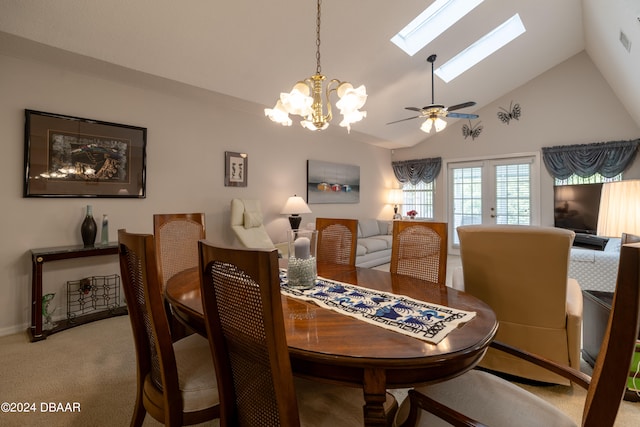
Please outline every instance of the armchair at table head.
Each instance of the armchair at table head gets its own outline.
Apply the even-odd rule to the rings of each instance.
[[[511,225],[470,225],[457,227],[460,244],[460,253],[465,291],[486,302],[495,312],[500,325],[496,340],[530,351],[576,369],[580,366],[582,311],[582,293],[577,281],[568,277],[569,257],[574,235],[570,230],[548,227]],[[490,349],[479,365],[488,369],[538,381],[569,385],[566,379],[512,356]]]
[[[457,425],[473,426],[477,425],[488,426],[506,425],[523,427],[558,426],[576,427],[576,423],[570,416],[546,401],[513,383],[484,371],[474,369],[458,377],[437,384],[417,387],[409,392],[409,397],[403,401],[398,411],[394,425],[427,427]],[[490,346],[517,357],[521,357],[564,376],[576,385],[587,390],[581,425],[587,427],[613,426],[627,385],[627,379],[635,346],[640,316],[640,244],[636,243],[621,247],[619,268],[613,305],[599,355],[591,377],[575,369],[557,364],[531,353],[523,352],[517,348],[495,341]]]
[[[263,217],[259,200],[243,199],[233,199],[231,202],[231,217],[230,221],[233,232],[243,246],[252,249],[271,249],[275,247],[263,224]]]
[[[166,314],[162,289],[158,275],[154,239],[152,235],[128,233],[124,230],[118,230],[120,270],[132,328],[136,352],[137,375],[136,398],[131,426],[140,427],[143,423],[147,412],[155,419],[167,425],[179,426],[200,423],[219,417],[220,409],[217,382],[214,371],[214,366],[207,339],[194,334],[173,343]]]
[[[361,426],[364,422],[363,406],[364,398],[362,390],[358,388],[328,384],[293,377],[285,329],[279,278],[277,251],[261,249],[236,249],[213,246],[203,240],[200,244],[201,286],[205,321],[221,394],[221,426],[292,426]],[[395,399],[387,392],[386,412],[393,414],[397,406]]]

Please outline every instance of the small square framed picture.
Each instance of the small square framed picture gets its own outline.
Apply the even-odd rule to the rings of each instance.
[[[248,157],[246,153],[241,153],[225,151],[225,186],[238,187],[247,187]]]

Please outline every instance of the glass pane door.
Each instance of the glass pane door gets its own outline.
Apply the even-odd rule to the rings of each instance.
[[[537,219],[533,217],[532,205],[538,201],[534,199],[534,190],[537,186],[537,177],[533,172],[536,158],[532,156],[489,160],[477,162],[449,163],[448,167],[450,188],[449,199],[449,223],[453,225],[450,229],[452,235],[449,239],[453,248],[459,248],[459,240],[455,230],[459,225],[480,224],[512,224],[529,225],[534,223]]]

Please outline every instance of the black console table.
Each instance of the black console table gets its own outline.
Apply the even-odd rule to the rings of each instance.
[[[36,249],[31,249],[32,263],[32,290],[31,325],[28,331],[30,336],[31,342],[43,340],[49,335],[76,326],[93,321],[119,315],[127,314],[126,306],[119,307],[113,310],[107,310],[76,317],[72,320],[67,319],[59,321],[56,327],[47,331],[43,331],[42,313],[42,272],[44,262],[107,255],[114,255],[118,254],[118,247],[117,243],[110,243],[105,245],[96,245],[93,247],[85,247],[81,245],[44,248]]]
[[[585,290],[583,294],[583,340],[582,357],[590,366],[594,366],[605,334],[612,305],[614,293],[591,290]],[[624,400],[636,402],[640,401],[640,397],[634,391],[628,390],[625,393]]]

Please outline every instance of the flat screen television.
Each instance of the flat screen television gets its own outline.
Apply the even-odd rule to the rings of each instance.
[[[591,234],[596,235],[602,183],[596,184],[585,184],[554,186],[554,223],[555,227],[563,228],[572,230],[577,233]]]

